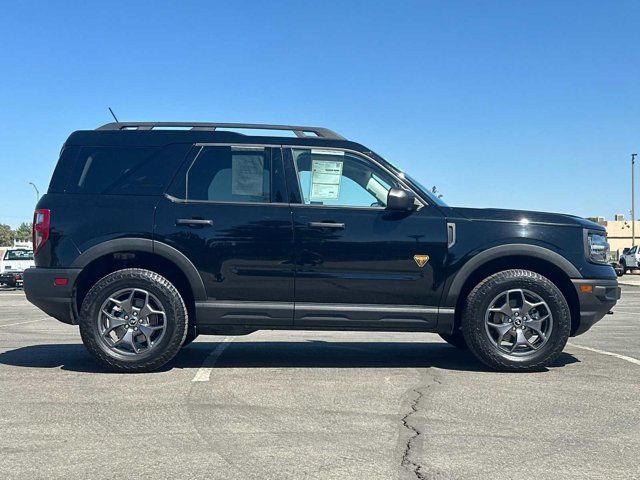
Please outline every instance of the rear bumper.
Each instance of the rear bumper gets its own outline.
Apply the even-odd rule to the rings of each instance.
[[[572,280],[578,296],[580,312],[580,321],[578,327],[572,334],[573,337],[584,333],[607,314],[614,306],[621,297],[621,290],[616,279],[577,279]]]
[[[24,271],[24,289],[27,300],[49,315],[64,323],[74,324],[73,303],[73,291],[76,279],[81,270],[79,269],[59,269],[37,268],[30,268]],[[57,278],[68,278],[67,285],[56,286],[53,281]]]

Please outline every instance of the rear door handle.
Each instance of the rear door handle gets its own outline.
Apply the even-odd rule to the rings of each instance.
[[[213,221],[209,219],[203,219],[189,218],[187,219],[176,219],[176,225],[187,225],[204,226],[213,225]]]
[[[319,228],[340,229],[345,229],[345,224],[343,223],[327,222],[309,222],[309,227],[314,228]]]

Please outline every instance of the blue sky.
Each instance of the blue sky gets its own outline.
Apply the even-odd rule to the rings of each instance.
[[[61,145],[72,130],[94,128],[111,120],[106,107],[112,106],[121,120],[227,121],[324,125],[368,146],[430,186],[436,184],[450,205],[530,209],[566,212],[584,216],[629,213],[629,154],[640,150],[640,2],[502,1],[338,2],[204,2],[186,1],[164,2],[11,2],[3,7],[0,19],[0,158],[2,184],[0,190],[0,222],[14,226],[31,217],[35,196],[30,180],[45,192]]]

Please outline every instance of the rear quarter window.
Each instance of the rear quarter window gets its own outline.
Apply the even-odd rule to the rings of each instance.
[[[96,146],[74,147],[63,152],[54,176],[64,180],[65,186],[64,191],[70,193],[128,195],[159,195],[163,193],[191,146],[187,144],[173,144],[163,147],[126,147]],[[60,181],[52,181],[53,188],[60,189]],[[75,150],[75,160],[70,158]]]
[[[62,150],[49,185],[49,193],[60,193],[64,192],[68,176],[70,172],[73,168],[80,148],[73,146],[65,146]]]

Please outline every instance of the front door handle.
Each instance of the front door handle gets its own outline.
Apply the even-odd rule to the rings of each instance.
[[[213,225],[213,221],[209,219],[202,219],[190,218],[184,219],[176,219],[176,225],[185,225],[204,226],[208,226]]]
[[[339,229],[345,229],[345,224],[343,223],[327,222],[309,222],[309,227],[314,228],[318,228]]]

